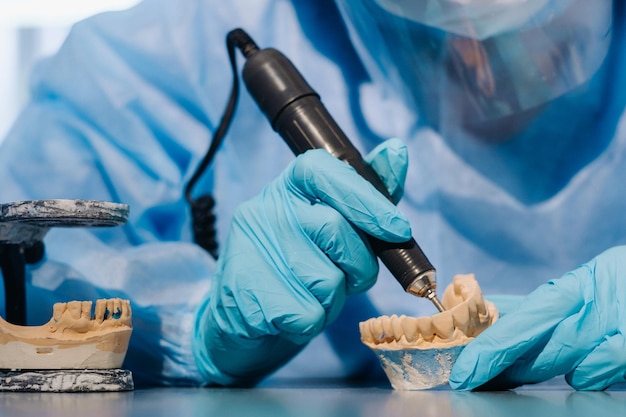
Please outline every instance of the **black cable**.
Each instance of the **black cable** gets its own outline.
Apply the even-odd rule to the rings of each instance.
[[[185,197],[191,209],[193,238],[195,242],[217,259],[218,253],[215,223],[216,218],[213,212],[215,201],[211,195],[205,194],[193,200],[192,194],[193,188],[213,160],[227,132],[236,108],[238,98],[239,84],[236,61],[235,48],[239,48],[246,57],[258,50],[257,46],[247,34],[241,29],[236,29],[228,33],[226,40],[230,63],[233,75],[233,83],[229,99],[226,108],[206,154],[185,188]]]

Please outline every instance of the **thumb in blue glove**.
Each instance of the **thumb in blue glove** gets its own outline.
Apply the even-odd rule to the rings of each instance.
[[[463,351],[452,369],[450,384],[454,389],[468,390],[480,387],[506,389],[529,383],[538,383],[564,374],[567,382],[574,388],[580,390],[602,390],[616,383],[625,381],[626,363],[626,246],[609,249],[581,267],[541,286],[528,296],[514,310],[503,317],[469,344]]]
[[[401,242],[408,240],[412,234],[408,222],[398,209],[348,165],[322,150],[311,150],[301,155],[275,180],[256,197],[240,206],[234,214],[230,232],[223,252],[219,258],[209,297],[200,308],[197,317],[194,343],[196,362],[208,381],[224,385],[247,385],[254,384],[289,360],[338,316],[347,295],[365,291],[375,283],[379,264],[369,245],[363,238],[363,232],[386,241]],[[382,178],[394,198],[400,198],[407,167],[407,152],[404,143],[396,139],[385,142],[365,158]]]

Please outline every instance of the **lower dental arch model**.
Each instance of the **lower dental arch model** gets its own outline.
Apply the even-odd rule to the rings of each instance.
[[[97,300],[93,314],[91,301],[71,301],[67,303],[58,303],[53,306],[53,316],[48,323],[40,326],[23,326],[10,323],[24,323],[26,306],[25,289],[25,254],[30,250],[35,262],[43,257],[43,238],[52,227],[109,227],[123,225],[127,220],[130,208],[126,204],[92,200],[52,199],[20,201],[0,204],[0,252],[4,251],[5,257],[0,258],[0,267],[5,285],[5,312],[11,313],[13,317],[0,318],[0,370],[103,370],[120,368],[125,357],[132,330],[130,305],[128,301],[117,298]],[[71,391],[81,390],[92,391],[94,378],[100,381],[98,390],[119,390],[132,389],[132,378],[129,373],[90,373],[91,380],[79,372],[78,377],[69,371],[63,375],[63,383],[50,386],[57,379],[56,374],[42,373],[35,376],[13,375],[0,372],[5,381],[0,386],[0,390]],[[111,377],[115,382],[107,385],[104,381],[111,382]]]
[[[48,323],[40,326],[22,326],[14,325],[0,318],[0,369],[109,369],[120,368],[125,356],[132,331],[131,318],[132,314],[129,301],[117,298],[97,300],[93,316],[92,314],[92,301],[73,301],[66,303],[56,303],[53,307],[53,316]]]
[[[386,316],[376,317],[360,323],[361,340],[364,344],[373,349],[381,348],[388,349],[406,349],[417,348],[422,349],[439,348],[462,345],[466,344],[497,320],[498,314],[494,304],[484,299],[478,283],[473,274],[455,275],[452,283],[446,289],[442,298],[442,302],[446,310],[431,317]]]

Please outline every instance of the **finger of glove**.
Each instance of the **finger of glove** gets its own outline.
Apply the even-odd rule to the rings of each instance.
[[[251,338],[246,335],[231,332],[232,328],[224,326],[222,317],[215,313],[214,305],[206,306],[215,303],[213,298],[209,298],[200,308],[195,322],[193,349],[199,371],[205,376],[206,380],[224,385],[241,384],[252,386],[262,377],[273,371],[290,359],[303,347],[305,343],[294,343],[282,334],[278,335],[265,335],[261,337]]]
[[[242,247],[239,252],[222,254],[220,262],[236,265],[245,265],[245,268],[235,267],[225,269],[222,275],[229,278],[221,280],[219,287],[212,293],[211,308],[216,325],[238,343],[246,343],[270,335],[284,335],[288,339],[296,343],[305,343],[321,332],[326,320],[326,312],[318,300],[305,286],[300,280],[291,276],[288,268],[269,264],[255,254],[254,249],[248,250]],[[325,269],[325,264],[318,264],[314,258],[309,257],[311,268],[319,268],[320,274],[328,273]]]
[[[294,198],[291,192],[285,188],[283,182],[279,181],[265,188],[261,196],[239,207],[234,217],[233,228],[246,237],[237,240],[246,243],[252,242],[250,253],[258,252],[265,262],[274,266],[287,280],[299,280],[320,303],[326,312],[326,325],[334,320],[342,306],[346,293],[363,291],[374,284],[378,270],[378,263],[369,246],[351,223],[337,211],[322,202],[314,204],[299,198]]]
[[[367,154],[364,159],[377,173],[383,181],[392,198],[393,203],[397,204],[400,200],[403,194],[408,167],[408,152],[406,144],[401,140],[396,138],[392,138],[380,144]]]
[[[626,339],[624,336],[624,329],[621,329],[619,333],[609,337],[599,345],[588,355],[583,360],[573,371],[566,375],[566,381],[574,388],[578,390],[603,390],[614,384],[626,382]]]
[[[312,204],[304,199],[295,197],[281,179],[269,185],[259,196],[239,206],[233,217],[231,228],[224,252],[219,259],[220,268],[225,268],[217,274],[224,278],[218,289],[220,302],[229,309],[216,310],[216,314],[224,317],[223,326],[232,328],[234,333],[249,338],[287,333],[293,341],[307,340],[336,318],[344,304],[347,287],[345,274],[320,247],[332,254],[344,251],[345,239],[352,237],[353,254],[358,262],[352,267],[343,265],[347,271],[361,278],[349,286],[357,289],[374,281],[377,265],[362,238],[354,238],[356,232],[351,224],[338,212],[322,203]],[[348,256],[334,256],[339,263],[349,263]]]
[[[294,193],[298,193],[312,204],[320,201],[335,209],[358,228],[363,231],[382,240],[392,242],[404,242],[411,238],[411,232],[409,222],[391,202],[379,192],[350,166],[334,157],[324,150],[310,150],[298,156],[291,168],[285,172],[287,187]]]
[[[598,321],[596,316],[588,310],[595,308],[594,306],[584,305],[581,311],[568,317],[558,324],[552,333],[548,337],[543,345],[537,345],[533,351],[528,352],[505,370],[501,376],[500,380],[514,386],[545,381],[559,375],[563,375],[569,372],[603,340],[605,332],[604,327]]]
[[[326,271],[330,271],[335,264],[344,273],[331,275],[326,274],[322,275],[319,270],[311,268],[308,254],[290,253],[289,259],[295,273],[323,305],[327,305],[326,299],[341,286],[349,295],[365,291],[375,284],[379,268],[377,260],[371,248],[362,235],[336,210],[321,203],[314,205],[306,204],[298,208],[297,216],[301,227],[315,245],[321,249],[326,255],[325,259],[327,263]],[[323,264],[324,258],[317,261]]]
[[[465,347],[453,367],[450,377],[450,387],[459,390],[470,390],[479,387],[503,372],[524,355],[532,357],[535,350],[543,344],[549,335],[562,320],[580,310],[582,302],[580,279],[575,273],[570,273],[560,279],[551,281],[541,286],[531,293],[512,311],[500,319]]]
[[[586,305],[590,312],[590,316],[597,319],[590,324],[596,328],[592,329],[599,334],[595,343],[590,342],[590,346],[595,348],[582,359],[576,368],[566,375],[567,382],[575,388],[581,390],[596,390],[603,389],[617,382],[624,382],[626,367],[626,345],[625,341],[626,327],[623,304],[621,298],[626,291],[626,280],[623,279],[624,275],[626,246],[619,246],[608,249],[588,264],[593,273],[593,286],[586,294]],[[579,338],[582,334],[577,334],[572,337]]]
[[[324,326],[334,321],[339,314],[345,301],[346,293],[364,291],[375,283],[378,270],[378,263],[373,253],[362,237],[348,221],[334,209],[322,203],[312,205],[307,202],[293,206],[298,222],[298,231],[292,233],[301,234],[300,238],[284,238],[291,235],[285,230],[278,234],[283,238],[275,243],[283,247],[271,256],[276,259],[280,252],[285,260],[285,274],[291,273],[289,279],[298,279],[318,301],[325,311]],[[276,225],[280,230],[282,226]]]
[[[617,287],[618,281],[613,277],[620,276],[619,267],[622,261],[615,262],[615,255],[608,251],[571,273],[581,287],[581,307],[579,311],[565,318],[557,325],[546,344],[533,357],[529,357],[522,361],[518,361],[505,372],[510,380],[520,384],[543,381],[569,372],[575,368],[581,360],[591,353],[596,346],[603,342],[608,333],[613,332],[619,325],[619,313],[616,308],[619,303],[615,300],[616,294],[620,291]]]

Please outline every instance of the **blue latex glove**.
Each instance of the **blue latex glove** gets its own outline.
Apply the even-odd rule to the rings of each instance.
[[[602,390],[613,384],[625,381],[626,361],[626,246],[620,246],[606,251],[579,268],[541,286],[528,296],[512,311],[499,320],[466,347],[453,367],[449,383],[454,389],[469,390],[482,386],[489,389],[505,389],[528,383],[542,382],[558,375],[565,375],[566,381],[574,388],[580,390]]]
[[[400,242],[408,240],[411,235],[409,223],[396,207],[378,192],[351,167],[322,150],[312,150],[301,155],[255,198],[241,205],[235,213],[225,248],[219,258],[210,296],[200,308],[195,330],[195,355],[199,367],[209,381],[224,385],[253,384],[288,361],[338,316],[347,295],[367,291],[375,282],[378,271],[377,260],[360,230],[385,241]],[[407,149],[400,140],[392,139],[378,146],[366,159],[380,175],[394,198],[400,198],[407,169]]]

